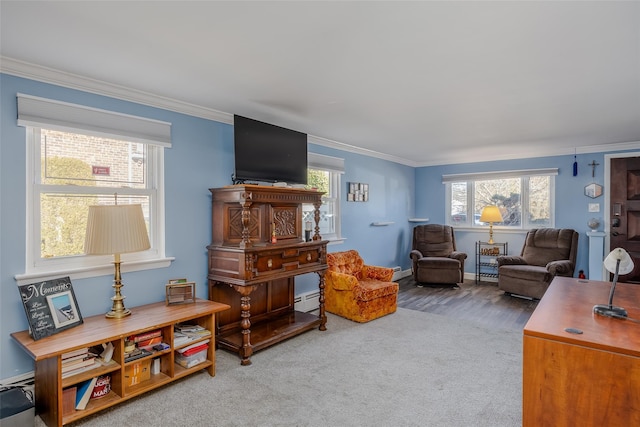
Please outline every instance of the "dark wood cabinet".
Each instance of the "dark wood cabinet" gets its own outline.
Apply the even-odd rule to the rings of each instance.
[[[326,318],[324,310],[324,274],[327,268],[326,259],[327,241],[323,241],[319,233],[319,210],[322,193],[316,191],[253,185],[235,185],[210,190],[212,195],[212,243],[208,247],[208,265],[209,299],[230,305],[231,309],[217,318],[217,345],[221,348],[237,352],[243,365],[251,364],[250,358],[253,353],[288,338],[317,327],[321,330],[326,330]],[[294,276],[307,273],[317,273],[319,277],[320,301],[318,315],[296,312],[294,306]],[[311,241],[304,241],[302,204],[313,204],[315,229]]]

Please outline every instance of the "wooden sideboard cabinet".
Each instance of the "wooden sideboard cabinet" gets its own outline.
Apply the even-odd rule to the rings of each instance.
[[[208,247],[208,265],[209,299],[230,305],[231,309],[217,318],[217,343],[220,348],[235,352],[240,356],[242,365],[249,365],[252,353],[317,327],[321,330],[326,330],[326,317],[324,307],[324,274],[327,268],[326,259],[327,241],[323,241],[319,233],[320,206],[323,193],[316,191],[253,185],[234,185],[210,190],[212,195],[212,243]],[[294,276],[307,273],[317,273],[319,277],[320,302],[318,315],[294,311]],[[302,204],[310,204],[314,206],[313,222],[314,230],[311,241],[304,241],[303,213]]]
[[[194,303],[168,306],[164,302],[131,308],[132,316],[120,319],[110,319],[101,314],[86,318],[82,324],[34,342],[27,330],[10,334],[35,361],[35,409],[47,426],[61,426],[73,422],[198,371],[206,369],[210,376],[215,376],[215,347],[213,343],[215,331],[215,314],[228,309],[229,305],[198,299]],[[67,377],[62,375],[62,355],[69,352],[110,342],[114,348],[111,362],[98,367]],[[111,390],[107,395],[89,401],[86,409],[63,413],[64,390],[76,386],[84,381],[103,375],[109,375]],[[169,344],[169,348],[132,361],[125,361],[125,341],[128,337],[156,330],[162,330],[163,342]],[[210,339],[205,360],[187,368],[176,363],[176,352],[181,348]],[[174,341],[174,325],[180,323],[197,324],[211,331],[211,335],[176,345]],[[145,361],[149,363],[158,357],[159,361],[159,372],[131,386],[126,380],[128,368]]]
[[[561,277],[555,277],[525,327],[523,333],[523,427],[563,427],[580,426],[589,427],[622,426],[640,426],[640,324],[631,319],[640,319],[640,285],[618,282],[613,302],[627,310],[629,315],[627,320],[604,317],[593,313],[593,306],[597,304],[607,304],[612,283]]]

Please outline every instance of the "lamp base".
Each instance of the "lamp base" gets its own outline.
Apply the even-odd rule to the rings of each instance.
[[[112,310],[105,314],[105,317],[110,318],[123,318],[132,314],[130,310],[125,308],[125,309],[117,311]]]
[[[607,317],[618,318],[627,318],[628,316],[627,312],[624,308],[610,305],[605,305],[601,304],[593,306],[593,312],[596,314]]]

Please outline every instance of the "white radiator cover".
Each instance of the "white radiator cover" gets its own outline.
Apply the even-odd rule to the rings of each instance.
[[[294,307],[296,311],[304,312],[308,312],[319,309],[319,297],[320,293],[319,290],[316,290],[305,293],[296,296],[294,300]]]

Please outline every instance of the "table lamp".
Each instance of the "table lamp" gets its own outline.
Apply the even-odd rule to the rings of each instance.
[[[614,273],[613,282],[610,291],[608,305],[601,304],[593,306],[593,312],[602,316],[618,318],[627,318],[627,312],[624,308],[615,306],[613,304],[613,298],[619,275],[620,274],[624,275],[630,273],[634,268],[634,264],[629,254],[622,248],[616,248],[610,252],[604,261],[604,266],[609,272]]]
[[[492,227],[494,222],[497,223],[503,222],[503,218],[500,211],[498,207],[494,205],[490,205],[483,208],[483,210],[479,219],[480,222],[490,223],[490,231],[489,233],[490,237],[488,241],[489,245],[494,243],[493,238],[493,232]]]
[[[89,210],[85,242],[85,253],[89,255],[99,255],[114,254],[115,273],[113,287],[116,293],[112,298],[112,310],[105,314],[107,318],[122,318],[130,315],[131,311],[125,308],[123,301],[125,297],[120,294],[122,286],[120,268],[120,254],[141,251],[151,248],[141,205],[116,205],[89,206]]]

